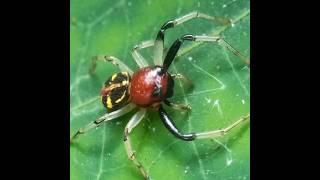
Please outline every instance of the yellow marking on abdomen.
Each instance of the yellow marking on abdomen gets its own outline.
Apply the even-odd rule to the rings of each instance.
[[[116,74],[112,75],[112,76],[111,80],[114,81],[114,80],[117,76],[117,74]]]
[[[122,72],[122,74],[126,76],[128,79],[129,75],[128,72]]]
[[[129,81],[125,80],[123,81],[122,82],[122,86],[128,85],[129,83]]]
[[[109,95],[107,98],[107,103],[106,103],[108,108],[112,109],[113,106],[112,105],[111,99]]]
[[[122,86],[121,83],[117,83],[115,84],[110,84],[112,85],[108,86],[108,90],[110,91],[114,89]]]
[[[123,95],[118,99],[114,102],[117,103],[118,103],[122,101],[126,95],[126,91],[124,91]]]

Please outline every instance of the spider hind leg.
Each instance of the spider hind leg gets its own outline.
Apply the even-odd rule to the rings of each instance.
[[[77,130],[77,131],[72,137],[71,135],[70,142],[70,146],[74,141],[74,140],[78,138],[81,134],[84,134],[90,130],[95,128],[101,125],[105,122],[112,120],[121,116],[129,112],[135,108],[137,106],[131,103],[127,105],[120,109],[110,113],[108,113],[99,118],[94,121],[91,122],[85,126]]]
[[[124,142],[128,157],[136,166],[140,171],[143,176],[146,180],[149,180],[149,176],[143,165],[137,159],[131,144],[130,136],[129,136],[134,127],[138,125],[146,114],[146,109],[142,108],[131,118],[131,119],[128,123],[125,128],[124,135]]]

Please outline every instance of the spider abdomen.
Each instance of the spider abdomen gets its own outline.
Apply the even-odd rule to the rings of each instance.
[[[101,99],[103,104],[109,112],[111,112],[119,109],[129,102],[129,89],[130,77],[129,73],[125,72],[120,72],[122,73],[117,73],[112,75],[105,83],[104,87],[101,90]]]
[[[147,106],[155,107],[161,104],[159,103],[168,97],[168,96],[172,96],[173,92],[173,82],[171,77],[169,73],[165,72],[160,66],[156,66],[154,67],[149,67],[141,68],[140,70],[133,74],[130,87],[130,92],[131,102],[141,107],[149,107]]]

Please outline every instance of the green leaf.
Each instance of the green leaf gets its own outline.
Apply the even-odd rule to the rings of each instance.
[[[114,73],[118,72],[118,68],[109,63],[99,63],[95,75],[89,75],[88,70],[90,66],[92,56],[105,54],[117,57],[123,61],[134,70],[139,69],[131,56],[132,47],[142,41],[155,38],[157,32],[163,23],[170,20],[196,10],[214,16],[220,16],[229,18],[233,20],[233,25],[222,26],[199,19],[193,20],[166,32],[165,45],[167,49],[174,40],[184,34],[211,35],[220,35],[248,58],[250,53],[249,36],[250,4],[248,0],[205,1],[139,0],[132,1],[126,0],[115,1],[93,0],[72,0],[70,19],[71,50],[70,59],[71,72],[70,97],[71,101],[70,134],[106,113],[99,97],[99,92],[105,80]],[[176,81],[173,101],[191,104],[192,112],[181,112],[165,107],[180,129],[184,132],[198,132],[219,129],[227,126],[250,112],[250,69],[237,57],[225,49],[213,43],[202,43],[186,42],[179,52],[179,56],[170,68],[170,73],[178,72],[187,76],[195,84],[193,89],[185,87],[183,82]],[[131,139],[138,158],[146,168],[153,180],[170,179],[192,180],[199,179],[250,179],[249,156],[250,130],[249,123],[245,123],[222,138],[186,142],[177,139],[165,129],[155,110],[150,109],[147,116],[132,132]],[[74,145],[70,146],[70,161],[71,179],[75,180],[102,179],[142,179],[141,175],[135,166],[127,157],[123,142],[123,129],[133,113],[129,114],[109,122],[79,137]],[[145,58],[152,64],[152,48],[141,51]]]

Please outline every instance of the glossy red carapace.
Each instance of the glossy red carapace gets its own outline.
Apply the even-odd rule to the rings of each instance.
[[[141,107],[146,107],[150,106],[155,107],[159,105],[161,101],[165,99],[167,91],[168,77],[170,76],[167,72],[163,73],[161,73],[161,68],[156,66],[157,67],[148,67],[142,68],[138,71],[133,74],[130,87],[130,92],[131,102]]]

